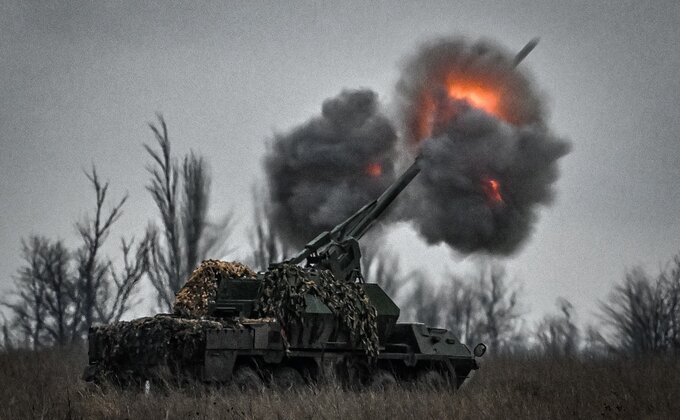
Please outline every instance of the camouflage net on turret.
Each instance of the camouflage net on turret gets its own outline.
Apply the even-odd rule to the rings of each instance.
[[[379,348],[377,330],[377,311],[370,303],[368,298],[359,284],[338,280],[334,278],[330,271],[309,269],[290,264],[279,264],[272,267],[265,273],[263,291],[260,301],[260,308],[262,313],[276,317],[284,329],[292,322],[302,323],[301,316],[305,308],[305,295],[309,294],[317,296],[341,321],[349,331],[351,340],[355,346],[361,346],[369,356],[373,357],[377,356]]]
[[[193,271],[187,282],[179,291],[176,295],[174,306],[174,313],[180,316],[194,318],[201,318],[208,315],[208,306],[215,301],[218,284],[222,280],[232,278],[254,278],[257,274],[246,265],[236,262],[228,262],[217,260],[205,260]]]

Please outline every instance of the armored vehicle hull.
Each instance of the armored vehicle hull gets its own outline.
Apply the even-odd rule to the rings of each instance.
[[[260,388],[267,385],[286,388],[307,383],[317,383],[333,379],[350,388],[383,387],[399,382],[435,386],[451,385],[458,388],[478,365],[471,350],[446,329],[429,327],[421,323],[396,323],[400,310],[378,285],[369,283],[361,285],[377,313],[379,349],[376,356],[369,356],[364,349],[353,342],[350,331],[317,296],[305,295],[305,308],[301,319],[284,327],[275,318],[249,318],[242,316],[251,312],[259,292],[257,279],[235,279],[224,281],[220,288],[222,296],[233,296],[233,293],[224,293],[226,289],[244,290],[241,283],[247,281],[254,296],[240,295],[235,299],[217,300],[212,309],[216,314],[230,311],[231,316],[216,320],[189,320],[168,314],[119,324],[123,333],[113,339],[110,326],[92,327],[89,336],[89,365],[86,371],[86,380],[108,379],[121,384],[140,383],[163,376],[163,380],[180,381],[190,379],[213,383],[233,383],[242,388]],[[135,336],[132,340],[123,338],[126,334]],[[149,327],[133,327],[141,324]]]

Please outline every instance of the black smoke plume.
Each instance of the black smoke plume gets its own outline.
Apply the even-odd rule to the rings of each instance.
[[[410,195],[405,214],[429,243],[444,242],[463,252],[484,252],[509,254],[518,249],[530,233],[537,214],[537,206],[549,204],[554,196],[553,184],[558,176],[557,160],[569,152],[569,144],[551,133],[546,124],[544,106],[528,75],[515,66],[513,55],[490,42],[470,43],[462,39],[447,38],[425,44],[406,64],[397,88],[405,139],[412,149],[422,152],[422,172],[409,189]],[[466,89],[472,93],[468,97],[451,93]],[[493,99],[484,98],[489,91]]]
[[[380,112],[377,95],[369,90],[342,91],[337,97],[324,101],[320,115],[284,134],[276,135],[265,159],[274,224],[287,241],[298,246],[305,243],[344,220],[369,201],[375,199],[394,179],[394,151],[397,135],[389,120]]]

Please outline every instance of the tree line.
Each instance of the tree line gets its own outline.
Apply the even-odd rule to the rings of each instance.
[[[144,145],[150,161],[146,168],[150,178],[146,187],[157,209],[157,217],[149,221],[140,238],[121,237],[116,260],[104,251],[127,200],[127,195],[115,200],[109,196],[109,182],[102,180],[94,166],[85,173],[90,185],[94,204],[86,217],[74,223],[79,245],[69,248],[63,240],[34,235],[23,240],[21,250],[23,262],[16,274],[12,293],[0,303],[8,309],[9,319],[3,319],[1,348],[41,348],[82,343],[91,324],[116,322],[139,303],[135,293],[144,279],[149,282],[155,294],[156,310],[170,312],[177,292],[200,261],[229,254],[228,242],[233,226],[232,213],[228,212],[216,220],[208,216],[211,180],[208,164],[204,157],[192,151],[181,157],[173,156],[166,121],[158,115],[158,121],[149,125],[156,142]],[[497,262],[480,263],[475,274],[466,278],[447,273],[435,283],[420,271],[402,272],[397,259],[387,249],[364,249],[363,266],[366,279],[381,285],[390,296],[396,297],[402,311],[402,320],[413,320],[451,329],[462,341],[471,345],[482,341],[495,353],[536,352],[553,356],[573,356],[584,353],[601,355],[623,353],[674,352],[680,349],[680,254],[676,255],[657,275],[651,275],[639,268],[631,269],[600,303],[598,321],[583,328],[578,325],[573,304],[565,299],[558,299],[555,313],[549,314],[533,325],[527,325],[521,304],[522,288],[510,279],[502,265]],[[252,249],[251,264],[265,270],[270,263],[283,260],[293,250],[278,234],[263,190],[253,190],[255,205],[250,240]]]
[[[600,300],[594,321],[579,326],[573,304],[565,298],[557,298],[555,312],[547,314],[531,325],[525,321],[526,313],[522,307],[522,290],[520,284],[510,279],[502,264],[493,261],[479,262],[476,273],[463,278],[453,274],[445,274],[439,279],[428,278],[423,272],[413,271],[403,274],[399,268],[396,257],[378,252],[364,256],[364,265],[370,279],[382,285],[390,296],[397,297],[402,311],[402,318],[451,329],[465,344],[473,345],[483,341],[494,354],[528,353],[555,356],[575,356],[584,354],[597,356],[672,353],[680,352],[680,254],[676,255],[657,274],[649,274],[639,267],[630,268],[621,282],[614,285],[608,296]]]
[[[208,256],[219,257],[231,232],[232,220],[230,212],[218,220],[211,220],[208,214],[211,178],[206,160],[192,151],[180,158],[173,155],[166,122],[160,115],[158,121],[149,125],[155,139],[155,144],[143,144],[150,159],[147,169],[150,179],[146,187],[156,206],[159,223],[151,219],[140,238],[120,238],[118,263],[104,251],[129,196],[112,201],[109,192],[109,182],[102,181],[95,166],[85,173],[92,190],[94,201],[91,211],[81,220],[74,223],[79,245],[69,249],[64,240],[35,235],[22,240],[21,254],[23,262],[14,279],[14,289],[0,303],[9,310],[10,319],[3,319],[3,347],[18,346],[36,348],[65,345],[82,342],[90,326],[96,323],[116,322],[133,307],[139,304],[135,293],[143,279],[147,278],[155,293],[157,311],[171,311],[175,293],[182,285],[193,268]]]

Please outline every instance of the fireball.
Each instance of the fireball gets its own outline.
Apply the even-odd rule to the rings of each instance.
[[[417,111],[414,130],[415,140],[419,142],[439,133],[435,132],[444,129],[456,118],[465,107],[476,109],[484,112],[489,115],[506,122],[513,123],[511,116],[504,112],[503,101],[500,88],[481,81],[470,81],[461,76],[449,76],[439,89],[440,94],[436,95],[431,91],[422,92]]]
[[[365,171],[366,174],[371,177],[376,178],[381,176],[383,171],[382,165],[378,162],[372,162],[367,165]]]
[[[504,204],[504,200],[502,195],[501,190],[500,182],[496,179],[492,178],[485,178],[483,181],[483,189],[489,201],[493,204]]]
[[[458,83],[454,81],[447,86],[448,96],[452,99],[466,101],[470,106],[484,111],[489,114],[496,116],[500,118],[501,116],[498,109],[499,103],[499,95],[493,90],[487,87],[481,85]]]

